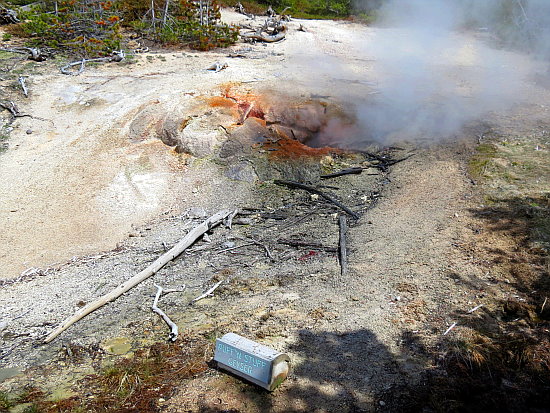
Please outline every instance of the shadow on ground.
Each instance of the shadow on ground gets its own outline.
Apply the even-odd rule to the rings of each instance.
[[[471,211],[483,226],[485,233],[513,240],[506,246],[493,246],[489,238],[475,247],[488,259],[487,267],[500,269],[499,274],[504,274],[512,291],[508,300],[494,299],[493,305],[487,305],[472,313],[458,311],[452,316],[460,322],[462,332],[454,337],[443,336],[428,345],[414,333],[407,331],[401,337],[399,354],[394,354],[369,331],[364,329],[345,333],[299,330],[299,339],[289,350],[304,360],[293,369],[295,379],[273,394],[254,389],[242,391],[248,401],[246,410],[226,410],[204,405],[201,412],[259,411],[316,412],[357,412],[380,411],[407,412],[550,412],[550,302],[543,308],[544,299],[550,296],[550,281],[548,247],[550,243],[550,196],[538,198],[508,199],[490,207]],[[456,278],[466,282],[474,291],[488,281],[454,274]],[[502,278],[493,283],[505,283]]]

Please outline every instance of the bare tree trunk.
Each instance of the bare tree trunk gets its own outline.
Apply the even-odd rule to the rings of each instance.
[[[163,20],[163,27],[167,26],[166,25],[170,0],[166,0],[164,11]]]

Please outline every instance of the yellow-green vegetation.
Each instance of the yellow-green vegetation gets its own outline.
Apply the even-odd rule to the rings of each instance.
[[[209,50],[213,48],[229,46],[237,40],[238,33],[236,29],[220,22],[219,6],[215,0],[205,0],[202,12],[198,2],[183,0],[168,2],[157,0],[94,0],[90,1],[76,0],[63,0],[57,2],[49,1],[35,3],[23,10],[19,9],[19,16],[22,22],[8,27],[9,32],[7,36],[15,35],[28,38],[28,44],[84,57],[100,56],[109,54],[114,50],[120,50],[123,44],[122,27],[131,28],[150,40],[166,44],[182,44],[198,50]]]
[[[520,411],[535,410],[550,403],[550,395],[544,383],[550,382],[550,342],[547,331],[550,326],[550,191],[550,133],[542,130],[528,135],[516,136],[485,135],[469,163],[469,172],[476,181],[481,205],[472,211],[482,229],[470,244],[475,255],[486,264],[487,275],[493,274],[494,289],[500,293],[491,300],[487,297],[482,301],[485,306],[474,314],[459,314],[462,333],[455,339],[443,339],[444,355],[441,359],[448,375],[444,378],[435,378],[431,384],[430,405],[436,411]],[[511,298],[501,300],[503,294]]]
[[[200,335],[182,335],[176,343],[157,343],[138,350],[131,357],[117,357],[99,367],[96,373],[87,376],[80,380],[68,394],[74,394],[62,399],[52,391],[33,387],[26,387],[12,394],[0,393],[0,413],[12,408],[20,409],[24,412],[56,413],[61,412],[83,412],[90,413],[111,411],[151,413],[159,411],[161,401],[169,399],[184,380],[196,377],[208,369],[207,361],[211,358],[214,344],[210,339]],[[65,389],[57,394],[67,394]]]

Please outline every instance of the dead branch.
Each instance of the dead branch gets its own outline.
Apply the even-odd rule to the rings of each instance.
[[[277,240],[278,243],[295,247],[303,248],[307,248],[321,250],[334,253],[338,251],[338,248],[325,246],[319,243],[302,241],[298,240],[286,239],[281,238]]]
[[[151,308],[155,313],[159,314],[170,328],[169,341],[175,342],[178,336],[178,327],[162,310],[158,308],[158,303],[159,299],[163,293],[165,294],[173,292],[180,292],[185,290],[185,286],[181,289],[164,289],[160,286],[155,284],[153,285],[157,288],[157,292],[153,303]]]
[[[22,47],[18,47],[14,48],[0,48],[0,51],[10,52],[11,53],[24,54],[28,56],[28,59],[39,62],[46,60],[47,57],[46,54],[42,53],[40,49],[36,48]]]
[[[21,86],[23,93],[26,98],[28,98],[28,91],[26,86],[24,77],[20,76],[18,79],[18,81]]]
[[[256,245],[255,243],[251,242],[249,243],[248,243],[237,246],[227,248],[217,251],[217,254],[219,254],[230,251],[238,249],[249,246]]]
[[[275,262],[275,260],[270,251],[268,247],[263,243],[255,239],[251,238],[244,239],[244,238],[237,237],[238,239],[245,240],[249,240],[254,244],[260,246],[265,250],[266,254],[267,257],[273,262]]]
[[[228,216],[233,212],[230,210],[222,210],[209,218],[194,228],[172,248],[166,253],[157,258],[154,262],[145,269],[111,291],[83,308],[60,324],[56,329],[45,338],[44,343],[49,343],[70,326],[84,317],[109,302],[112,301],[157,272],[169,262],[177,257],[207,231],[218,225]]]
[[[224,222],[224,224],[228,229],[232,229],[233,220],[238,213],[239,213],[239,209],[235,209],[226,219]]]
[[[354,167],[352,168],[346,169],[333,173],[319,176],[323,179],[328,179],[345,175],[352,174],[360,174],[364,171],[362,167]]]
[[[254,19],[255,17],[253,14],[247,13],[243,5],[239,2],[238,1],[234,8],[235,12],[242,14],[246,16],[251,19]]]
[[[0,24],[14,24],[19,23],[20,20],[18,19],[17,12],[14,10],[3,7],[0,7]]]
[[[83,59],[78,61],[72,62],[60,68],[60,70],[63,74],[76,76],[82,73],[85,69],[86,63],[91,62],[120,62],[125,59],[125,54],[122,50],[120,51],[113,51],[111,56],[107,57],[87,59]],[[76,66],[80,66],[76,72],[70,70],[71,68]]]
[[[357,220],[361,217],[357,214],[347,207],[340,202],[323,192],[319,190],[308,185],[292,181],[280,180],[275,180],[274,183],[280,185],[287,186],[291,188],[299,188],[318,195],[322,197],[340,208],[355,219]]]
[[[2,108],[9,111],[11,115],[11,119],[8,123],[10,124],[14,122],[16,118],[26,117],[30,117],[33,118],[33,116],[28,114],[22,114],[15,103],[11,101],[0,101],[0,108]]]
[[[339,215],[339,255],[341,270],[341,274],[344,278],[347,274],[348,269],[347,256],[347,247],[346,243],[347,225],[347,221],[345,215]]]
[[[468,311],[469,315],[470,314],[476,311],[482,307],[483,307],[483,304],[479,304],[481,305],[478,305],[469,310]]]
[[[190,305],[198,301],[213,295],[213,292],[226,280],[221,280],[203,294],[197,297],[190,302]]]
[[[455,321],[443,334],[443,336],[447,335],[455,326],[456,328],[457,323]]]
[[[280,41],[284,39],[286,35],[287,30],[286,26],[282,24],[280,18],[270,17],[265,21],[263,25],[251,33],[245,33],[240,36],[246,41],[261,41],[269,43],[272,43]]]

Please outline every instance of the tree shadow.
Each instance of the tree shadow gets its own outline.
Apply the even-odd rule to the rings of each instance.
[[[296,362],[289,380],[272,394],[249,386],[241,393],[248,401],[247,408],[227,410],[209,406],[200,411],[206,412],[237,411],[250,412],[368,412],[372,411],[407,412],[550,412],[550,302],[542,306],[545,296],[550,301],[550,280],[548,257],[550,242],[550,195],[537,198],[509,199],[471,213],[485,223],[485,232],[514,240],[507,245],[491,245],[489,236],[478,248],[489,258],[488,267],[497,266],[502,270],[497,277],[505,277],[515,298],[492,301],[493,305],[481,307],[471,313],[467,310],[456,311],[450,316],[459,323],[460,333],[426,339],[411,331],[403,331],[397,346],[386,346],[388,338],[382,334],[365,329],[344,332],[301,330],[297,332],[297,340],[287,349]],[[456,273],[451,276],[463,282],[472,290],[478,290],[489,281],[470,275]],[[496,278],[492,283],[497,284],[505,280]]]
[[[418,360],[428,360],[425,356],[419,356],[424,350],[424,346],[418,345],[415,351],[419,357],[414,361],[412,357],[405,360],[392,354],[385,345],[381,343],[371,331],[364,329],[341,333],[323,331],[299,330],[297,341],[287,349],[293,359],[299,361],[292,369],[291,378],[278,389],[273,394],[251,386],[242,393],[248,400],[249,407],[245,410],[220,408],[215,406],[202,406],[201,412],[257,411],[262,412],[276,411],[293,412],[367,412],[382,409],[386,411],[415,412],[419,410],[419,405],[422,401],[418,391],[422,378],[420,373],[427,367]],[[409,340],[413,343],[417,345],[416,340]]]

